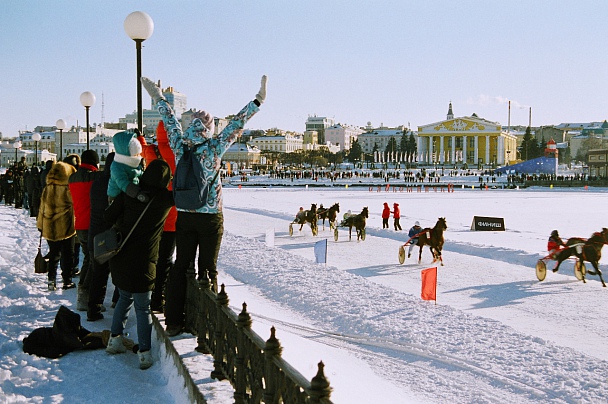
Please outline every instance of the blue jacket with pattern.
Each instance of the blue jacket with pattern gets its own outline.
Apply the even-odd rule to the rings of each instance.
[[[175,116],[173,110],[166,100],[162,99],[156,105],[163,120],[169,139],[169,144],[175,155],[177,164],[183,152],[184,144],[193,149],[194,154],[198,155],[205,177],[210,181],[217,175],[221,167],[221,159],[228,148],[236,141],[238,133],[250,118],[258,112],[259,108],[255,101],[251,101],[234,116],[228,124],[217,136],[209,137],[201,119],[195,118],[186,130],[182,130],[181,125]],[[178,211],[185,211],[214,214],[222,211],[222,190],[221,181],[218,175],[209,191],[206,205],[193,211],[176,207]]]

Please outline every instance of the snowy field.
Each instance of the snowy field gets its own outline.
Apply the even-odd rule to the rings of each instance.
[[[608,293],[595,276],[589,276],[586,285],[574,277],[572,260],[564,262],[558,273],[549,272],[544,282],[537,281],[534,269],[536,261],[545,255],[547,237],[554,228],[565,238],[576,236],[588,237],[606,225],[607,190],[572,190],[544,189],[437,192],[369,192],[367,188],[224,188],[225,234],[219,261],[220,283],[225,283],[232,309],[238,312],[245,301],[254,320],[253,329],[267,340],[270,327],[275,325],[285,359],[310,380],[320,359],[333,389],[332,400],[337,403],[560,403],[565,402],[598,403],[608,401],[608,327],[605,320]],[[76,290],[45,292],[45,277],[33,273],[33,260],[38,240],[33,219],[9,207],[0,207],[0,402],[130,402],[134,399],[151,402],[185,402],[179,386],[157,346],[153,352],[158,361],[150,370],[139,371],[134,353],[112,357],[101,351],[75,352],[55,361],[23,354],[20,341],[35,328],[50,325],[60,303],[74,309]],[[420,266],[414,257],[399,265],[398,249],[407,239],[407,229],[416,221],[431,228],[440,216],[447,219],[443,257],[445,265],[439,267],[437,302],[420,300],[420,271],[432,265],[430,253],[425,249]],[[337,243],[327,227],[314,238],[308,227],[290,237],[287,229],[299,206],[323,203],[324,207],[340,202],[340,216],[347,211],[358,212],[366,205],[370,209],[365,242],[348,241],[348,231],[341,227]],[[232,392],[227,383],[210,380],[211,359],[192,352],[196,340],[187,334],[173,339],[209,403],[233,403]],[[402,231],[383,230],[380,214],[383,202],[400,203]],[[471,232],[472,216],[502,217],[505,221],[505,232]],[[328,265],[314,263],[313,245],[320,240],[328,239]],[[93,331],[109,329],[112,310],[108,309],[104,320],[90,324],[83,320],[83,326]],[[268,230],[274,229],[274,247],[266,245]],[[129,331],[137,338],[132,317]],[[606,270],[606,257],[599,263]]]

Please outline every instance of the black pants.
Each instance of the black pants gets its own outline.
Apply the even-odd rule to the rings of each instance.
[[[166,285],[166,294],[165,313],[167,326],[179,326],[184,325],[184,315],[186,299],[186,273],[189,267],[195,263],[197,249],[199,253],[198,262],[198,270],[199,278],[208,275],[212,280],[216,280],[217,276],[216,266],[223,233],[223,213],[214,214],[194,213],[178,211],[176,226],[176,241],[177,255],[175,263],[170,270]]]
[[[90,277],[91,257],[90,251],[87,247],[88,241],[88,229],[86,230],[77,230],[77,235],[78,241],[80,245],[80,249],[83,253],[84,258],[83,259],[81,270],[79,283],[79,287],[86,289],[88,289],[91,281]]]
[[[89,294],[88,309],[87,313],[89,317],[102,311],[102,306],[105,299],[110,272],[109,263],[100,264],[92,258],[89,270],[89,276],[90,280],[89,289]],[[115,288],[114,293],[112,298],[112,302],[116,303],[119,297],[118,288]],[[90,257],[93,257],[93,251],[89,251]]]
[[[165,285],[168,274],[173,265],[173,257],[176,246],[176,232],[163,232],[159,245],[159,255],[158,262],[156,266],[156,278],[151,300],[151,308],[156,309],[160,308],[164,305],[165,299]]]
[[[384,218],[382,219],[383,223],[383,229],[385,228],[389,228],[389,220],[388,218]]]
[[[49,247],[49,252],[46,256],[49,258],[48,267],[48,280],[55,280],[57,275],[57,266],[60,262],[62,278],[64,283],[71,281],[72,273],[73,252],[75,236],[73,236],[67,239],[56,241],[47,240]]]
[[[402,228],[399,222],[400,222],[400,218],[394,218],[394,228],[397,232],[397,230],[402,230]]]

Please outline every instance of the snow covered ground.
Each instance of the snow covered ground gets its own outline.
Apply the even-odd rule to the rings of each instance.
[[[460,190],[453,192],[369,192],[368,188],[339,187],[316,189],[226,187],[224,191],[225,233],[219,260],[220,283],[224,283],[234,311],[240,311],[242,302],[247,302],[255,331],[267,340],[270,327],[275,325],[285,359],[309,379],[315,375],[318,361],[323,360],[335,403],[439,403],[608,402],[608,328],[605,321],[608,291],[591,275],[585,285],[574,277],[572,260],[564,263],[558,273],[549,272],[544,282],[537,281],[534,269],[536,261],[544,255],[550,230],[558,229],[563,238],[577,236],[588,237],[605,226],[607,189]],[[184,402],[183,390],[158,347],[153,351],[158,363],[147,371],[138,370],[134,353],[112,357],[101,351],[75,352],[55,361],[23,354],[20,341],[34,328],[50,325],[60,303],[74,309],[76,290],[46,292],[44,277],[33,273],[33,261],[38,241],[33,219],[10,207],[0,206],[0,397],[9,402],[128,402],[135,398],[152,402]],[[398,247],[407,240],[407,229],[417,220],[431,228],[439,217],[445,217],[448,225],[443,255],[445,265],[439,267],[437,302],[420,300],[420,271],[434,264],[426,249],[420,266],[414,258],[398,263]],[[309,207],[311,203],[329,205],[340,202],[340,217],[345,211],[359,212],[364,205],[370,208],[366,241],[348,241],[347,230],[340,228],[338,243],[327,228],[313,238],[309,226],[289,237],[288,226],[299,206]],[[209,403],[232,403],[232,391],[227,383],[210,380],[211,359],[192,352],[196,342],[188,333],[172,339]],[[382,229],[380,215],[383,202],[401,204],[403,232]],[[469,229],[474,215],[505,218],[505,232],[476,232]],[[313,249],[315,242],[328,238],[328,265],[314,263]],[[110,328],[111,308],[103,321],[82,325],[93,331]],[[274,248],[265,244],[268,229],[274,229]],[[129,329],[136,339],[133,317]],[[606,270],[606,258],[601,260],[601,269]]]

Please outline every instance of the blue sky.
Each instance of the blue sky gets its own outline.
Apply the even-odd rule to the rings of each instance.
[[[103,92],[105,121],[114,121],[136,109],[136,76],[135,43],[124,33],[123,21],[131,11],[146,11],[156,23],[153,36],[143,43],[143,74],[188,95],[188,106],[207,110],[217,117],[235,113],[256,94],[262,74],[269,75],[267,102],[246,127],[254,129],[280,128],[302,132],[308,115],[331,116],[341,123],[363,126],[369,121],[374,125],[408,125],[412,128],[444,119],[451,100],[456,116],[476,115],[508,125],[507,99],[512,101],[511,125],[527,125],[530,106],[533,126],[608,119],[607,74],[608,25],[601,19],[608,14],[608,1],[410,1],[404,0],[350,1],[233,1],[137,1],[5,0],[0,18],[0,130],[6,137],[39,125],[52,125],[61,117],[70,124],[85,123],[85,112],[78,99],[83,91],[92,91],[98,98],[90,113],[91,122],[101,122]],[[144,92],[144,106],[149,107],[149,98]]]

